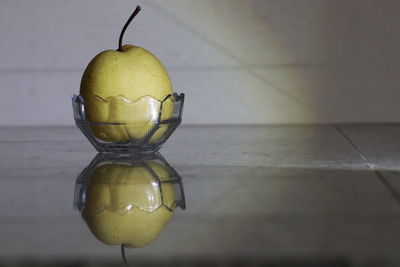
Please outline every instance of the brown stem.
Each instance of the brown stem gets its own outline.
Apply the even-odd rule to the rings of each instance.
[[[123,261],[126,266],[130,266],[129,265],[126,258],[125,253],[125,248],[123,244],[121,244],[121,253]]]
[[[127,28],[136,15],[140,12],[141,8],[139,5],[138,5],[129,18],[125,24],[120,34],[119,41],[118,51],[122,51],[121,48],[122,48],[122,44],[123,36]]]

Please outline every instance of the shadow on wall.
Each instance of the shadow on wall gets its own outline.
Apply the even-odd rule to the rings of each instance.
[[[397,101],[400,94],[398,88],[398,72],[400,53],[400,38],[397,33],[400,29],[400,2],[391,0],[385,1],[362,0],[342,1],[260,1],[254,2],[254,13],[263,20],[264,25],[271,27],[274,37],[281,47],[280,52],[286,62],[278,62],[255,68],[262,77],[283,90],[313,110],[313,120],[320,122],[395,122],[399,120],[400,114]],[[267,42],[264,49],[270,49]]]
[[[152,0],[159,8],[165,9],[170,16],[175,16],[180,25],[190,30],[224,54],[234,60],[234,65],[242,67],[240,71],[227,70],[226,63],[214,68],[202,82],[190,83],[197,100],[196,92],[205,87],[215,89],[207,92],[216,99],[224,99],[225,108],[235,110],[235,118],[230,118],[229,114],[219,115],[213,106],[219,106],[215,103],[197,103],[188,99],[188,106],[195,106],[197,111],[207,105],[207,110],[216,114],[211,122],[244,123],[269,123],[392,122],[397,121],[399,113],[397,106],[397,72],[400,38],[397,33],[400,26],[400,17],[398,13],[400,2],[392,0],[383,1],[373,0],[332,1],[326,0],[297,1],[293,0],[271,1],[175,1],[163,6],[162,1]],[[206,122],[199,114],[199,121]],[[248,75],[257,81],[246,79]],[[195,116],[189,111],[186,116]],[[218,77],[222,77],[222,81],[218,82]],[[210,58],[211,64],[216,62]]]

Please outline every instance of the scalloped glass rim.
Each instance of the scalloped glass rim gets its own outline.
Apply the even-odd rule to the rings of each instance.
[[[124,105],[132,105],[151,100],[151,103],[157,102],[160,103],[159,110],[155,115],[155,119],[144,122],[137,123],[133,122],[94,122],[89,120],[85,111],[85,101],[81,95],[72,95],[72,100],[73,112],[76,125],[99,152],[137,153],[154,152],[158,150],[181,123],[185,95],[182,92],[181,94],[173,93],[165,97],[161,101],[147,95],[139,98],[133,101],[128,99],[121,95],[119,97]],[[127,134],[126,137],[116,141],[106,141],[95,135],[92,128],[97,126],[100,127],[110,127],[109,131],[115,131],[115,127]],[[172,116],[167,119],[161,120],[162,110],[163,104],[168,100],[172,100],[173,104]],[[137,127],[146,127],[146,131],[144,136],[138,137],[131,134],[131,130]],[[97,97],[95,98],[107,103],[110,100]]]
[[[90,179],[95,169],[98,167],[108,163],[119,164],[126,164],[130,166],[142,166],[146,168],[158,185],[162,196],[162,183],[170,183],[174,185],[175,196],[175,200],[171,207],[168,206],[164,203],[157,207],[153,207],[149,209],[144,208],[137,204],[133,205],[136,208],[149,213],[154,211],[162,206],[172,211],[179,206],[182,210],[186,209],[185,197],[182,179],[175,169],[169,165],[165,159],[157,152],[150,154],[143,154],[134,156],[109,153],[98,153],[88,166],[80,173],[76,180],[74,194],[74,200],[73,207],[81,212],[85,209],[86,201],[86,194]],[[150,160],[159,162],[167,169],[170,176],[168,180],[163,180],[153,171],[150,168],[145,162]],[[128,212],[128,210],[124,209],[119,211],[122,213]]]
[[[117,98],[126,103],[130,104],[134,104],[143,100],[143,99],[150,98],[156,101],[161,103],[164,102],[170,98],[172,98],[176,99],[180,97],[184,94],[179,95],[175,93],[171,94],[169,94],[162,99],[164,100],[159,100],[149,95],[145,95],[138,98],[134,100],[132,100],[127,97],[123,95],[119,95],[115,96]],[[105,99],[97,95],[92,95],[89,99],[88,101],[91,101],[93,99],[97,99],[101,101],[107,103],[111,101],[109,99],[115,98],[113,97],[108,97]],[[84,101],[83,97],[82,96],[81,100]]]
[[[161,104],[159,118],[162,112],[162,104],[171,98],[173,102],[178,103],[178,102],[182,103],[180,110],[179,118],[181,118],[182,114],[184,100],[185,96],[184,93],[178,94],[174,93],[166,96],[161,101],[149,95],[143,96],[134,100],[130,100],[130,99],[122,95],[118,95],[117,98],[121,100],[124,104],[133,105],[137,104],[142,101],[146,99],[150,99]],[[96,125],[108,125],[106,124],[115,125],[119,125],[130,124],[128,123],[112,122],[108,123],[103,121],[102,123],[89,121],[86,116],[85,109],[85,101],[81,95],[76,95],[74,94],[71,96],[72,100],[75,120],[83,120],[87,121]],[[89,100],[96,99],[100,100],[102,102],[106,103],[110,103],[109,97],[105,99],[97,95],[93,95]],[[169,120],[160,121],[159,119],[160,124],[162,122],[167,123]],[[76,109],[76,105],[80,105],[79,109]]]

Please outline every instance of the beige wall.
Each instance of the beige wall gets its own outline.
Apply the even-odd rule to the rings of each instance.
[[[377,0],[194,0],[141,0],[142,11],[126,33],[125,41],[145,47],[159,57],[170,72],[176,91],[188,94],[184,115],[184,123],[191,124],[305,123],[350,122],[393,122],[399,120],[399,112],[400,1]],[[1,92],[0,103],[0,125],[72,125],[72,112],[69,96],[78,91],[82,70],[94,55],[103,50],[116,48],[118,35],[122,26],[138,2],[123,0],[112,1],[100,0],[83,1],[71,0],[2,0],[0,4],[0,71]]]

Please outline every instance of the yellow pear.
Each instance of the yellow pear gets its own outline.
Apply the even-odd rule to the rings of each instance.
[[[82,213],[83,217],[91,231],[101,242],[110,245],[117,245],[121,244],[127,247],[143,247],[156,239],[172,216],[175,202],[175,194],[172,183],[162,182],[169,179],[170,175],[166,169],[158,163],[150,160],[147,164],[148,169],[143,166],[132,166],[120,164],[108,164],[97,167],[91,176],[86,195],[86,206]],[[155,173],[161,181],[161,186],[156,181],[151,172]]]
[[[95,136],[101,140],[113,142],[126,142],[131,139],[138,140],[143,139],[153,127],[160,111],[162,100],[173,92],[170,77],[161,62],[151,53],[145,49],[137,46],[129,45],[122,46],[122,38],[125,30],[133,18],[140,10],[139,6],[125,25],[121,33],[118,50],[105,50],[93,58],[85,70],[81,81],[80,92],[85,101],[86,113],[90,121],[97,123],[121,123],[125,125],[93,125],[92,129]],[[161,120],[169,119],[172,115],[174,104],[170,97],[162,106],[162,113]],[[166,130],[166,126],[161,126],[151,138],[150,143],[157,142]]]

